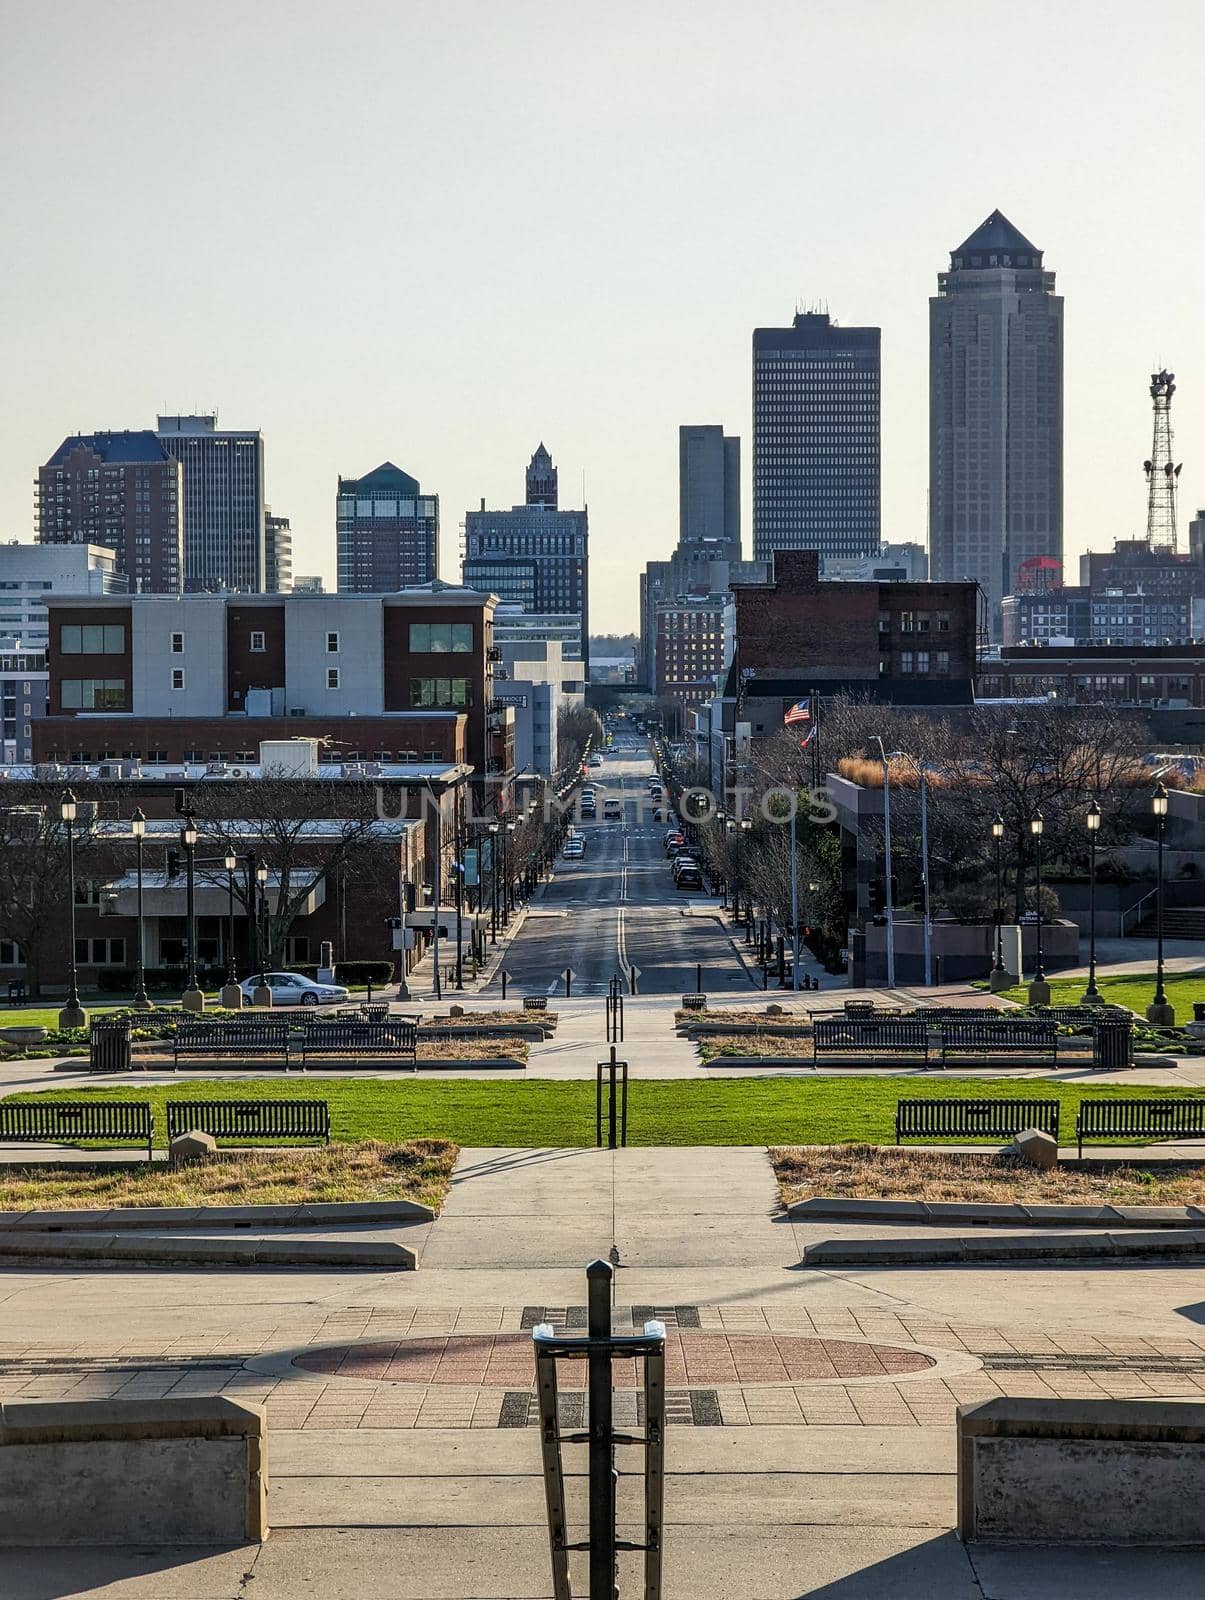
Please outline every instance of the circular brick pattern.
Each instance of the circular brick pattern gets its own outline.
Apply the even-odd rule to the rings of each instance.
[[[915,1348],[791,1335],[740,1335],[670,1330],[666,1340],[666,1384],[673,1387],[737,1385],[742,1387],[909,1376],[934,1368],[935,1358]],[[292,1365],[322,1375],[419,1385],[442,1385],[513,1390],[534,1387],[533,1344],[529,1333],[493,1335],[433,1336],[318,1348],[295,1357]],[[558,1363],[558,1378],[563,1388],[585,1388],[585,1361],[568,1359]],[[633,1388],[643,1381],[633,1361],[615,1363],[615,1386]]]

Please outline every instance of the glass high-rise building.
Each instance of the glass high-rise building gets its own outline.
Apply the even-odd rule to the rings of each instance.
[[[438,575],[439,497],[422,493],[418,481],[388,461],[359,479],[339,478],[337,505],[337,585],[340,593],[385,593],[432,582]]]
[[[263,437],[258,430],[218,431],[216,414],[159,416],[157,436],[165,452],[183,465],[184,517],[183,521],[184,587],[187,592],[261,592],[264,587],[265,557],[264,468]]]
[[[880,544],[880,329],[839,326],[825,313],[797,313],[790,328],[759,328],[753,334],[753,558],[768,561],[776,550],[813,549],[825,556],[854,557],[876,553]]]
[[[936,580],[975,580],[985,592],[993,637],[1000,638],[1002,598],[1022,587],[1018,576],[1024,564],[1037,556],[1062,560],[1062,418],[1063,300],[1055,294],[1055,274],[1042,268],[1042,253],[996,210],[951,254],[949,271],[938,274],[938,294],[930,300],[930,463],[929,530],[931,576]]]

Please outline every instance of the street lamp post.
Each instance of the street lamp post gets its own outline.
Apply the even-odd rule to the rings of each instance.
[[[185,852],[186,862],[187,972],[186,986],[181,998],[181,1004],[184,1009],[199,1012],[204,1011],[205,999],[198,980],[196,952],[195,883],[195,852],[198,835],[192,815],[187,813],[180,831],[180,840]]]
[[[1030,831],[1034,841],[1036,890],[1036,919],[1035,928],[1036,944],[1034,977],[1028,988],[1028,997],[1030,1005],[1050,1005],[1050,988],[1045,979],[1043,963],[1042,934],[1043,917],[1042,908],[1041,843],[1043,831],[1043,816],[1039,810],[1030,821]]]
[[[990,984],[993,992],[1012,986],[1013,975],[1007,972],[1003,958],[1002,920],[1003,915],[1002,898],[1002,847],[1005,830],[1004,818],[998,813],[991,826],[995,857],[995,922],[994,959],[990,974]]]
[[[895,942],[890,801],[890,771],[889,760],[880,736],[877,740],[879,745],[883,771],[884,809],[884,851],[885,887],[884,902],[886,917],[887,988],[892,991],[895,986]]]
[[[716,812],[716,822],[719,829],[719,838],[721,842],[721,910],[728,910],[728,881],[726,851],[724,844],[726,833],[727,816],[725,811],[721,809]]]
[[[147,993],[145,981],[144,938],[144,889],[143,878],[146,819],[140,808],[136,808],[131,820],[131,830],[136,844],[136,987],[132,1005],[137,1010],[153,1010],[154,1006]]]
[[[59,814],[66,833],[68,850],[69,925],[70,986],[67,1003],[59,1013],[59,1029],[85,1027],[88,1020],[79,998],[76,950],[76,902],[74,834],[78,803],[75,794],[69,789],[63,792],[60,802]]]
[[[1157,960],[1156,987],[1153,1001],[1147,1009],[1147,1019],[1158,1026],[1175,1026],[1175,1008],[1167,1002],[1164,979],[1164,865],[1165,827],[1168,808],[1168,797],[1165,785],[1161,781],[1153,794],[1151,804],[1157,831]]]
[[[266,942],[264,921],[266,917],[268,869],[265,864],[257,864],[255,855],[252,851],[248,856],[248,863],[253,885],[251,897],[255,943],[255,962],[259,972],[259,982],[252,994],[252,1004],[257,1007],[272,1007],[272,995],[266,974]]]
[[[745,943],[750,944],[752,940],[753,907],[750,882],[746,879],[744,885],[745,907]],[[742,818],[739,825],[742,840],[746,840],[752,828],[752,821],[748,818]],[[743,874],[747,864],[747,848],[744,842],[741,843],[739,859]]]
[[[1089,982],[1083,998],[1086,1004],[1099,1004],[1102,1000],[1096,981],[1096,842],[1101,820],[1101,811],[1094,798],[1086,811],[1085,820],[1089,842]]]
[[[495,821],[487,826],[490,842],[491,919],[491,931],[490,940],[492,947],[497,945],[498,907],[497,878],[497,849],[499,830],[499,824]]]
[[[224,862],[228,883],[228,908],[226,981],[221,992],[221,1005],[227,1009],[242,1009],[244,996],[238,982],[235,949],[235,897],[234,893],[235,875],[238,864],[237,855],[231,847],[225,853]]]

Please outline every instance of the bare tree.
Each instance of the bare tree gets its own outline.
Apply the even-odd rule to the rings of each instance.
[[[0,937],[14,941],[20,949],[32,994],[40,994],[52,950],[65,950],[69,939],[69,888],[67,834],[60,818],[61,785],[24,781],[19,788],[19,803],[0,812]],[[93,808],[82,803],[75,826],[77,887],[103,859]],[[10,786],[16,798],[17,785]]]

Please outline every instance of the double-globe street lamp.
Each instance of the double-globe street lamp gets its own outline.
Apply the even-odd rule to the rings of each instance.
[[[187,983],[180,1003],[185,1010],[200,1012],[204,1010],[204,995],[199,983],[197,968],[195,899],[195,856],[198,834],[192,814],[188,812],[180,830],[180,841],[185,853],[186,865],[187,963]]]
[[[995,949],[990,981],[993,989],[1006,987],[1003,954],[1002,923],[1003,912],[1002,897],[1003,878],[1002,873],[1002,847],[1005,830],[1005,821],[999,813],[990,825],[994,845],[995,867]]]
[[[1157,840],[1157,902],[1156,907],[1157,931],[1157,955],[1156,988],[1152,1003],[1147,1009],[1147,1019],[1158,1026],[1175,1026],[1175,1013],[1166,996],[1164,977],[1164,913],[1165,891],[1164,857],[1166,820],[1168,809],[1168,794],[1165,786],[1161,781],[1152,796],[1151,807],[1156,824]]]

